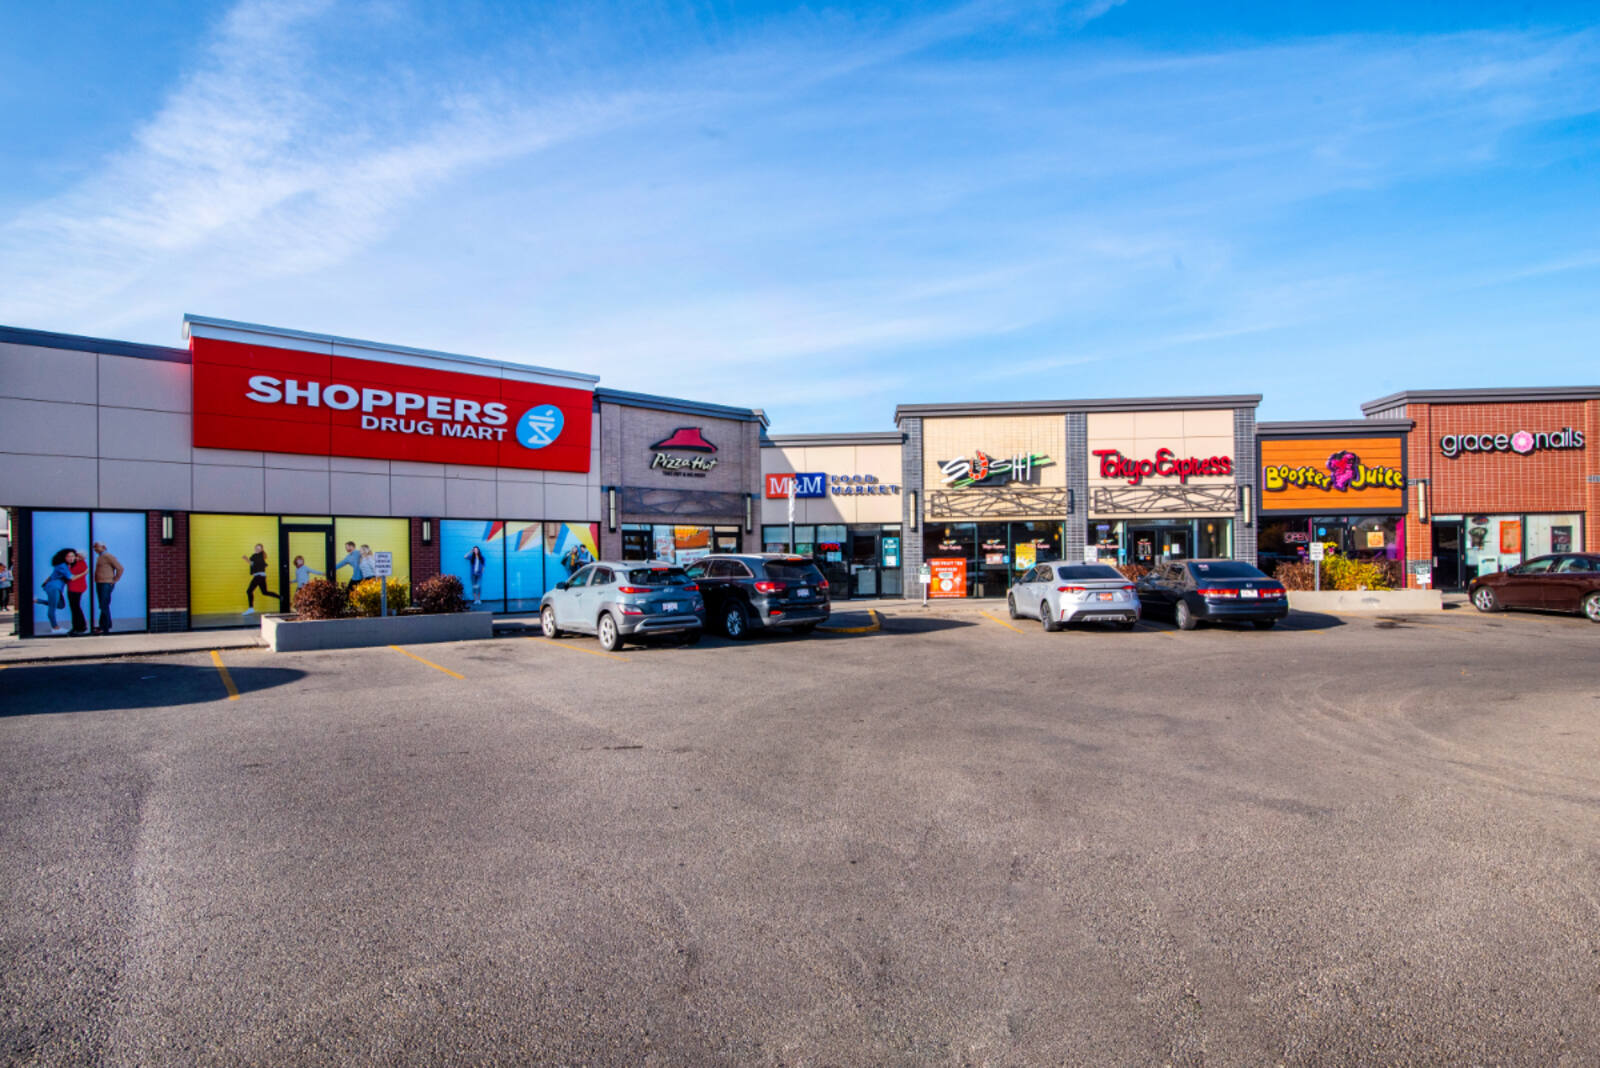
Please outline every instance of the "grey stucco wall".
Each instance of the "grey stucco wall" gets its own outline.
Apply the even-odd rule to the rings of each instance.
[[[0,502],[15,506],[325,515],[421,516],[594,521],[600,519],[599,472],[600,426],[593,428],[589,472],[569,473],[201,448],[192,447],[190,366],[184,363],[0,342]]]

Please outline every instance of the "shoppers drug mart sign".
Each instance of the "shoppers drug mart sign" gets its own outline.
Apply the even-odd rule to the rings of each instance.
[[[248,344],[204,336],[191,336],[195,447],[580,472],[587,472],[590,463],[592,391],[540,382],[536,374],[518,377],[440,370],[437,359],[399,362]]]

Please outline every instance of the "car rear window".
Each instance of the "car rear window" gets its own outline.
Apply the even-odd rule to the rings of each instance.
[[[1109,566],[1103,565],[1069,565],[1056,568],[1059,579],[1068,580],[1108,579],[1117,580],[1123,579],[1121,573]]]
[[[769,578],[775,581],[790,583],[819,585],[823,581],[821,573],[814,564],[802,561],[768,561],[765,566]]]
[[[690,579],[685,570],[679,567],[661,568],[633,568],[628,573],[628,583],[638,585],[675,586],[688,584]]]
[[[1223,579],[1263,579],[1267,577],[1264,572],[1247,563],[1236,561],[1213,561],[1209,562],[1189,562],[1186,566],[1196,578]]]

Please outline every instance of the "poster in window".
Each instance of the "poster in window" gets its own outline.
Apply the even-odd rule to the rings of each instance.
[[[460,579],[469,607],[476,611],[504,611],[506,541],[503,535],[505,524],[496,521],[447,519],[439,521],[439,539],[442,573],[454,575]]]
[[[1551,527],[1551,551],[1557,553],[1565,553],[1572,552],[1573,538],[1573,527],[1563,525]]]
[[[1522,546],[1522,524],[1520,520],[1502,520],[1500,524],[1499,545],[1501,554],[1520,554]]]

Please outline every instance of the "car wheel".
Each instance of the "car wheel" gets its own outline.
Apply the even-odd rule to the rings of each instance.
[[[541,628],[543,636],[548,639],[558,639],[562,633],[556,624],[556,617],[553,607],[546,606],[541,613]]]
[[[1008,612],[1011,619],[1016,620],[1021,618],[1016,606],[1014,596],[1008,594],[1007,600],[1008,604]]]
[[[1045,632],[1055,632],[1061,629],[1061,625],[1055,620],[1047,602],[1041,602],[1040,609],[1040,616]]]
[[[1590,621],[1600,623],[1600,593],[1591,593],[1582,601],[1583,612]]]
[[[1493,589],[1485,586],[1475,591],[1472,598],[1474,606],[1480,611],[1487,613],[1498,611],[1500,607]]]
[[[1199,621],[1195,616],[1186,601],[1178,600],[1174,608],[1174,619],[1179,629],[1189,631],[1196,629]]]
[[[722,624],[724,632],[730,639],[739,640],[747,637],[749,622],[745,608],[737,602],[733,602],[726,607],[722,619]]]
[[[614,652],[624,645],[617,623],[610,613],[600,616],[597,627],[597,635],[601,648],[607,652]]]
[[[1256,629],[1266,630],[1271,629],[1276,625],[1277,621],[1271,619],[1257,620],[1253,622]]]

